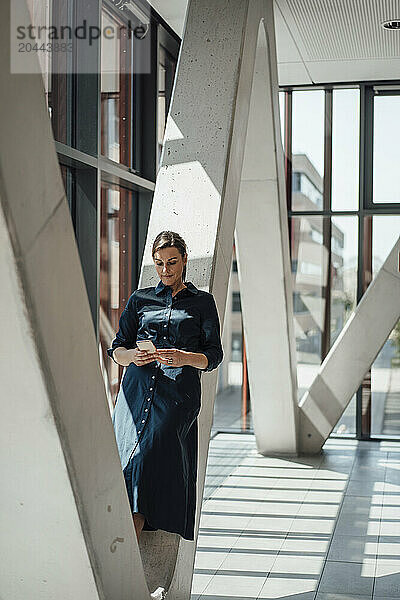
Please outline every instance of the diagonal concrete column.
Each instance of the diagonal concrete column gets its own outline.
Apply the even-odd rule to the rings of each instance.
[[[260,0],[228,0],[222,3],[209,0],[192,0],[189,4],[173,96],[167,123],[161,166],[157,179],[140,279],[140,286],[153,285],[158,281],[151,255],[152,241],[161,230],[170,229],[179,232],[187,242],[189,251],[188,278],[201,288],[211,291],[215,296],[222,325],[224,318],[226,297],[231,266],[233,239],[240,183],[259,23],[266,14],[265,9],[271,3]],[[173,534],[158,532],[143,532],[143,539],[148,541],[144,563],[156,554],[159,565],[169,565],[169,574],[164,583],[172,598],[189,598],[195,551],[195,543],[176,537],[178,548],[176,557],[170,546],[164,551],[163,545]],[[202,375],[203,396],[199,422],[199,454],[197,516],[197,527],[200,514],[216,383],[216,371]]]
[[[365,293],[352,316],[346,324],[321,366],[319,372],[310,388],[300,401],[300,451],[308,453],[318,453],[353,396],[400,316],[400,237],[385,262]]]
[[[240,192],[240,196],[236,227],[236,242],[242,313],[246,344],[250,392],[254,429],[258,451],[263,454],[276,452],[293,454],[297,453],[297,417],[298,413],[295,339],[293,321],[292,285],[283,155],[280,128],[276,51],[274,30],[273,3],[267,2],[265,20],[260,24],[259,35]]]
[[[1,558],[0,597],[16,600],[36,599],[89,600],[144,600],[149,597],[134,529],[99,364],[95,334],[73,228],[56,155],[40,72],[29,75],[10,75],[10,1],[0,3],[0,19],[4,26],[0,44],[0,272],[1,290],[0,383],[2,403],[2,434],[0,439],[1,515]],[[28,18],[26,8],[20,3],[23,17]]]

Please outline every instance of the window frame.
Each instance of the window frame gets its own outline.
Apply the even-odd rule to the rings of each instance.
[[[400,215],[400,203],[376,203],[372,202],[373,182],[373,145],[374,89],[378,87],[380,95],[400,95],[400,87],[398,81],[376,82],[341,82],[323,85],[289,86],[279,86],[279,92],[284,92],[284,113],[285,117],[283,147],[284,152],[286,187],[289,228],[290,252],[292,254],[293,238],[292,217],[307,216],[319,216],[323,218],[324,228],[324,245],[329,252],[329,273],[331,273],[332,243],[332,218],[342,216],[354,216],[358,218],[357,304],[360,301],[369,283],[366,278],[366,273],[370,267],[370,255],[372,251],[372,218],[376,215]],[[292,135],[293,91],[317,90],[315,89],[325,89],[324,164],[324,179],[323,210],[308,211],[292,210]],[[359,155],[359,190],[358,209],[348,211],[332,210],[331,201],[332,171],[332,131],[333,89],[350,89],[358,88],[360,92]],[[356,435],[337,437],[363,440],[392,439],[398,441],[398,437],[379,435],[371,436],[371,402],[363,415],[363,395],[370,390],[370,370],[356,393]],[[329,275],[326,293],[325,313],[321,363],[329,351],[330,347],[330,337],[331,275]]]

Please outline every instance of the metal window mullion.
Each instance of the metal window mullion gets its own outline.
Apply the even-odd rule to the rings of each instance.
[[[365,219],[367,215],[366,210],[371,209],[372,191],[373,120],[373,88],[363,84],[360,88],[360,127],[359,154],[360,158],[359,165],[359,203],[358,242],[358,265],[357,288],[357,303],[359,303],[364,293],[365,271],[366,260],[365,253]],[[362,382],[356,393],[356,435],[357,439],[365,439],[370,437],[370,431],[364,432],[363,427],[362,407],[363,401],[363,386]]]
[[[324,211],[331,211],[331,193],[332,171],[332,99],[333,93],[332,89],[325,89],[325,96],[324,143],[324,172],[323,195],[323,207]],[[326,266],[327,272],[325,291],[323,290],[325,299],[324,314],[324,324],[322,332],[321,349],[321,360],[322,362],[330,350],[330,340],[331,298],[331,218],[326,216],[322,216],[323,245],[327,252],[328,261]]]

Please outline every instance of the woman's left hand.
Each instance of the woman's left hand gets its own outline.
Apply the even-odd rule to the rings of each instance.
[[[176,367],[180,367],[188,364],[188,352],[179,349],[173,348],[165,348],[161,349],[157,349],[158,361],[166,365]]]

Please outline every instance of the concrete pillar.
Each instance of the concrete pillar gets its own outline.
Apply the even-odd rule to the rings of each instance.
[[[161,230],[171,229],[180,233],[188,244],[189,255],[187,277],[199,287],[212,292],[215,296],[222,324],[224,320],[226,297],[231,266],[233,239],[240,183],[259,23],[271,0],[228,0],[222,3],[209,0],[191,0],[188,6],[184,33],[172,101],[168,118],[160,169],[156,184],[143,261],[139,286],[155,285],[158,280],[151,254],[152,241]],[[158,532],[144,532],[153,543],[147,550],[157,554],[159,564],[169,564],[171,575],[170,594],[173,598],[186,599],[190,593],[196,543],[179,538],[175,540],[179,547],[176,560],[170,548],[164,550],[163,545],[167,536],[175,535]],[[198,527],[204,484],[217,372],[202,375],[203,398],[199,421],[199,458],[196,532]]]
[[[318,453],[355,393],[400,316],[400,272],[399,263],[400,237],[385,262],[365,293],[352,316],[346,324],[321,366],[319,372],[307,393],[302,398],[300,404],[300,451],[307,453]]]
[[[268,2],[266,18],[260,25],[241,186],[236,228],[236,242],[242,311],[247,353],[249,383],[254,429],[258,451],[263,454],[275,452],[293,454],[297,453],[297,417],[298,411],[297,396],[296,355],[293,316],[292,285],[283,155],[281,137],[276,54],[273,11],[273,4]]]
[[[10,75],[10,2],[1,2],[0,19],[4,26],[0,44],[0,272],[1,290],[0,383],[2,403],[2,432],[0,444],[1,512],[1,558],[0,597],[13,599],[120,600],[144,599],[149,597],[132,520],[99,364],[95,334],[73,228],[56,155],[39,66],[35,75]],[[28,20],[26,6],[22,14]]]

